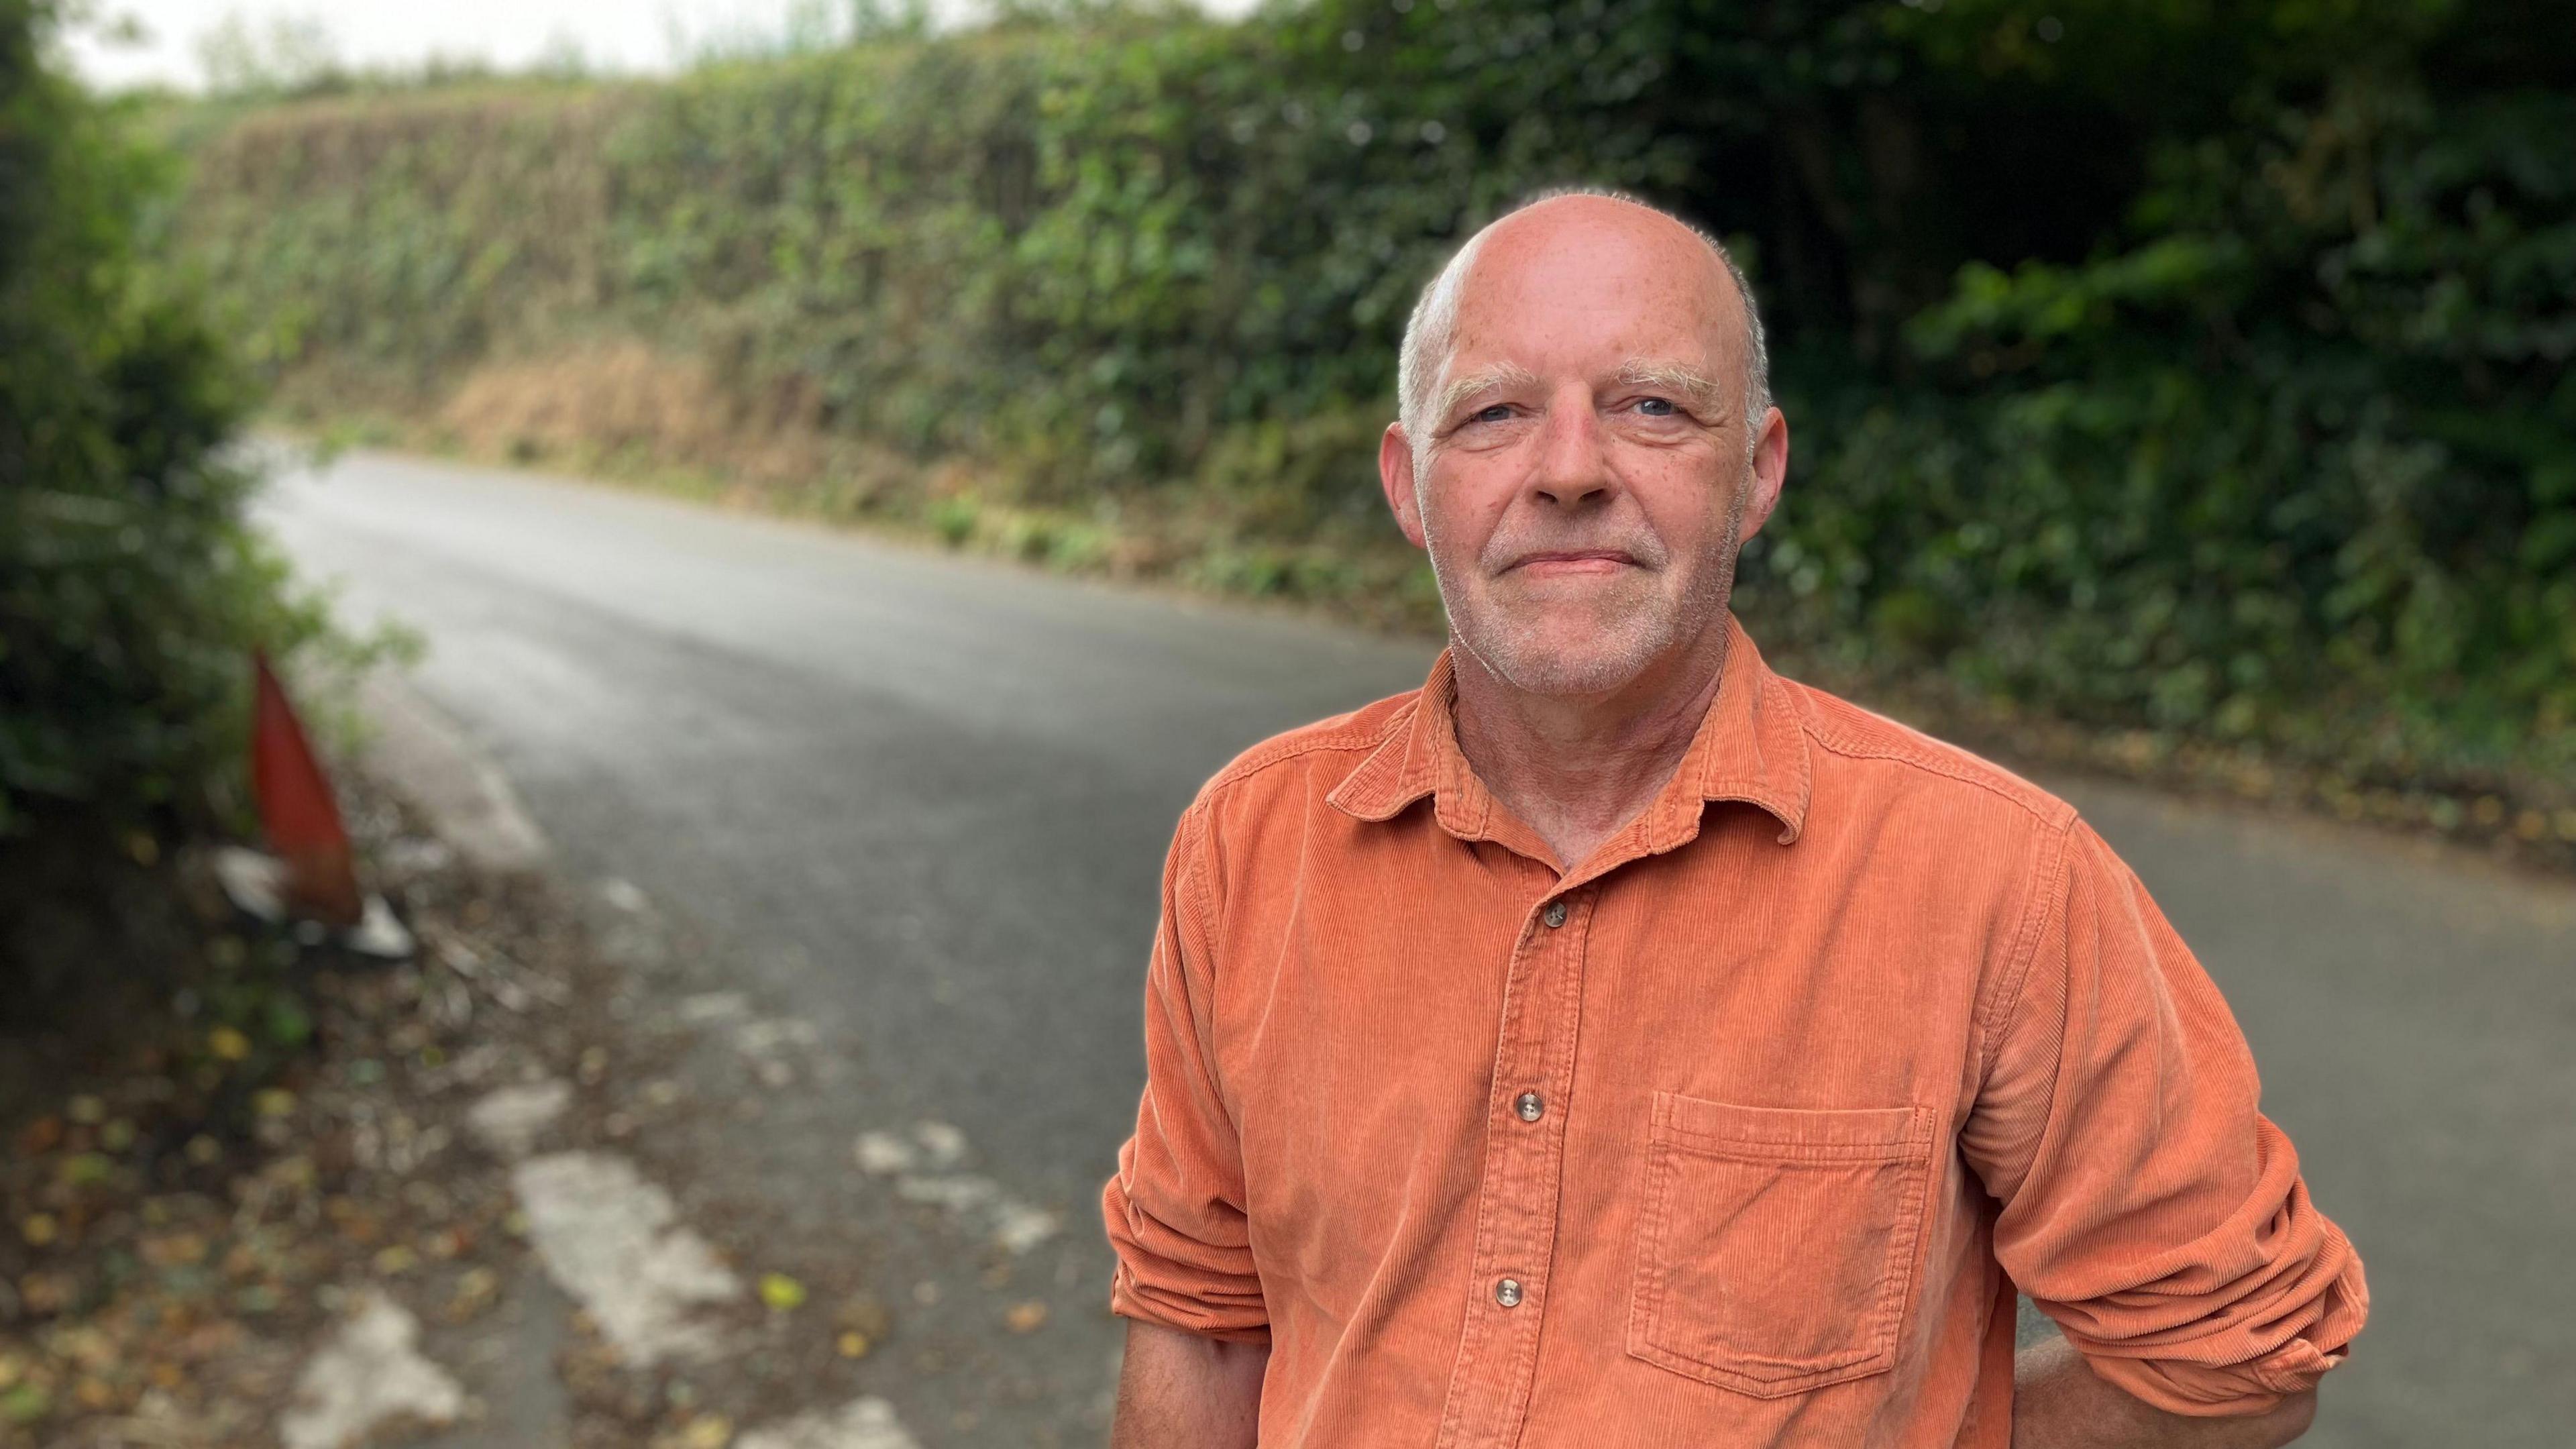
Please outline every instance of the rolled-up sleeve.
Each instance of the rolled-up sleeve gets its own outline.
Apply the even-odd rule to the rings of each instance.
[[[1211,1045],[1212,966],[1208,951],[1213,915],[1204,807],[1195,807],[1181,819],[1164,872],[1161,918],[1148,968],[1145,1000],[1146,1082],[1133,1135],[1121,1149],[1118,1170],[1104,1189],[1103,1215],[1116,1258],[1110,1307],[1121,1316],[1233,1341],[1267,1342],[1269,1318],[1249,1245],[1239,1142],[1224,1104]]]
[[[2259,1085],[2250,1052],[2221,995],[2131,871],[2087,825],[2072,823],[2040,885],[2022,967],[1995,999],[1985,1075],[1961,1147],[2000,1205],[1993,1246],[2004,1272],[2058,1324],[2096,1373],[2153,1406],[2187,1415],[2254,1414],[2310,1387],[2344,1357],[2368,1310],[2361,1263],[2348,1239],[2311,1202],[2290,1140],[2258,1110]]]

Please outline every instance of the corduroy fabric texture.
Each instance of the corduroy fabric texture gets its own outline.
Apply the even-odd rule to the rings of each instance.
[[[1146,997],[1147,1090],[1103,1202],[1121,1315],[1272,1347],[1259,1424],[1264,1446],[2007,1446],[2015,1287],[2034,1298],[2102,1375],[2153,1405],[2192,1415],[2259,1413],[2338,1363],[2368,1311],[2359,1258],[2309,1200],[2290,1143],[2259,1111],[2255,1066],[2223,999],[2135,877],[2069,806],[1995,766],[1771,672],[1734,623],[1717,699],[1672,782],[1638,819],[1569,871],[1479,783],[1455,744],[1448,655],[1420,690],[1264,742],[1214,777],[1183,816],[1170,854]]]

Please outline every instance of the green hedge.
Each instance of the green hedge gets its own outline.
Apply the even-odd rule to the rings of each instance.
[[[245,524],[252,476],[220,453],[250,401],[242,377],[190,295],[135,246],[147,211],[175,180],[169,157],[133,142],[126,125],[45,67],[42,44],[59,19],[47,0],[0,0],[0,840],[49,821],[102,837],[200,806],[207,777],[238,762],[252,646],[290,653],[320,631],[317,613],[286,602],[283,566]]]
[[[1848,397],[1790,538],[1835,597],[1818,624],[1867,632],[1881,653],[1938,659],[1989,691],[2086,720],[2255,742],[2387,780],[2439,777],[2576,782],[2576,326],[2576,93],[2526,93],[2441,101],[2405,84],[2353,82],[2224,142],[2166,156],[2121,244],[2078,266],[1966,267],[1953,297],[1914,319],[1912,342],[1936,366],[1926,387]]]
[[[1080,566],[1116,559],[1128,533],[1179,538],[1147,559],[1227,588],[1428,599],[1378,517],[1369,440],[1390,407],[1393,344],[1415,288],[1463,233],[1534,187],[1583,180],[1664,198],[1736,240],[1773,314],[1797,445],[1792,494],[1747,576],[1763,632],[1858,677],[1944,680],[2026,712],[2265,752],[2381,783],[2430,781],[2576,804],[2575,392],[2576,192],[2569,51],[2525,43],[2551,5],[2307,0],[2212,8],[2136,0],[1714,3],[1324,0],[1231,24],[1117,13],[709,67],[668,83],[510,84],[336,96],[177,118],[196,161],[178,236],[299,396],[432,407],[480,366],[634,338],[721,378],[739,431],[771,419],[921,466],[964,461],[974,484],[890,485],[835,452],[815,464],[806,502],[838,511],[908,508],[944,533]]]

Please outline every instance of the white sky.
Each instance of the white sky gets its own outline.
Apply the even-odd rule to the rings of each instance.
[[[524,66],[571,41],[595,68],[663,71],[709,41],[782,34],[799,5],[813,10],[818,0],[87,0],[96,18],[134,20],[143,33],[139,43],[109,43],[95,21],[74,28],[67,47],[80,74],[103,89],[157,81],[193,87],[204,81],[197,53],[200,38],[237,14],[261,37],[279,20],[320,23],[338,59],[355,66],[414,66],[434,56],[483,60],[505,68]],[[1215,0],[1205,8],[1229,14],[1249,8],[1250,0]],[[959,14],[971,0],[934,0],[936,14]],[[841,0],[819,0],[824,11],[842,13]]]

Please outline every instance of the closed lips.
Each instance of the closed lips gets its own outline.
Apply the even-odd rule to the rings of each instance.
[[[1608,550],[1579,550],[1575,551],[1555,551],[1526,555],[1510,566],[1514,569],[1529,568],[1545,571],[1595,569],[1635,565],[1635,559],[1624,551]]]

